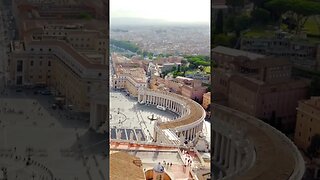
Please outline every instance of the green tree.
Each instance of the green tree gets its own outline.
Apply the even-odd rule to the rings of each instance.
[[[244,5],[244,0],[226,0],[226,5],[230,7],[233,13],[235,12],[237,8],[242,8]]]
[[[134,52],[138,52],[139,49],[138,46],[137,46],[129,41],[123,41],[111,39],[110,43],[113,45],[118,47],[121,48]]]
[[[261,8],[258,8],[254,9],[251,13],[252,19],[254,23],[259,24],[264,24],[270,21],[270,12],[265,9]]]
[[[314,78],[313,76],[311,83],[309,87],[309,95],[312,96],[320,96],[320,78],[316,76]]]
[[[236,41],[236,37],[233,35],[221,34],[217,34],[219,35],[215,35],[213,40],[214,46],[219,46],[219,45],[223,46],[232,47],[235,45]]]
[[[315,2],[303,0],[292,0],[292,2],[290,2],[289,9],[291,16],[295,22],[296,26],[296,30],[295,33],[297,34],[301,33],[302,30],[306,22],[310,16],[320,14],[320,4],[319,2]]]
[[[244,14],[236,17],[235,16],[234,23],[234,29],[236,33],[236,36],[239,37],[240,37],[240,35],[241,31],[242,31],[248,28],[250,24],[250,20],[251,20],[249,16]]]
[[[251,0],[251,1],[254,5],[254,9],[259,8],[263,8],[264,7],[264,3],[268,1],[269,0]]]
[[[304,0],[270,0],[270,1],[266,3],[266,7],[270,10],[272,15],[279,21],[279,25],[280,27],[282,16],[285,14],[293,19],[294,22],[296,26],[295,27],[295,33],[298,34],[301,32],[309,16],[320,14],[320,4],[319,2]]]
[[[79,18],[81,19],[85,19],[88,20],[92,19],[92,17],[89,13],[85,12],[83,12],[79,14]]]
[[[181,62],[182,65],[186,65],[188,62],[186,59],[182,59]]]
[[[273,20],[278,22],[278,26],[280,27],[281,23],[281,19],[283,14],[288,10],[289,3],[288,0],[271,0],[265,3],[265,7],[269,10],[273,19]]]
[[[214,34],[218,34],[223,33],[223,13],[221,9],[220,9],[217,14],[217,15],[214,28]]]

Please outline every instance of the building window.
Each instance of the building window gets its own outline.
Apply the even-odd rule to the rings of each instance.
[[[51,61],[48,61],[48,66],[51,66]]]
[[[17,62],[17,72],[22,72],[23,68],[23,62],[24,61],[20,60],[18,61]]]
[[[42,78],[41,74],[39,77],[38,75],[39,79],[43,79]]]
[[[44,49],[40,48],[40,52],[41,51]]]
[[[102,74],[100,73],[98,75],[100,78]]]
[[[33,76],[30,76],[30,79],[33,79]]]
[[[301,136],[301,132],[299,132],[299,136]]]
[[[51,52],[51,48],[50,48],[47,50]]]
[[[22,83],[22,76],[18,76],[16,80],[16,83],[17,85],[21,85]]]
[[[51,77],[52,76],[48,75],[47,78],[50,79]]]
[[[30,61],[30,65],[33,66],[34,64],[34,62],[32,61]]]
[[[310,137],[309,135],[308,140],[310,143]]]
[[[39,61],[39,65],[42,66],[42,61]]]
[[[312,128],[309,128],[309,132],[311,132]]]

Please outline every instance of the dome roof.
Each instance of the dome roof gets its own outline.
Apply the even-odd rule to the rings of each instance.
[[[164,172],[164,167],[159,163],[156,165],[155,165],[153,169],[155,172],[162,173]]]

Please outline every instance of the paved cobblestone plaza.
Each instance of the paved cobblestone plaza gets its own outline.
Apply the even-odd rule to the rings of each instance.
[[[86,180],[90,179],[95,180],[106,179],[106,148],[105,150],[106,139],[104,135],[96,133],[88,129],[89,125],[89,116],[72,112],[66,110],[52,109],[53,96],[33,95],[33,91],[29,90],[23,90],[23,92],[15,92],[15,89],[4,93],[0,98],[0,168],[8,173],[8,179],[18,179],[22,180],[37,179],[52,179],[52,177],[63,180],[69,179]],[[4,173],[0,171],[0,177]]]

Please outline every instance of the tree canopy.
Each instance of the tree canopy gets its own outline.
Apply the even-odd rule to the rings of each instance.
[[[281,21],[282,15],[286,14],[288,16],[294,21],[295,25],[295,29],[297,34],[301,32],[303,27],[307,20],[309,16],[320,14],[320,2],[317,2],[305,0],[271,0],[265,3],[266,7],[266,8],[270,10],[273,15]]]
[[[137,52],[139,49],[139,47],[132,43],[128,41],[123,41],[111,39],[111,44],[112,44],[120,48],[122,48],[128,50],[132,52]]]

